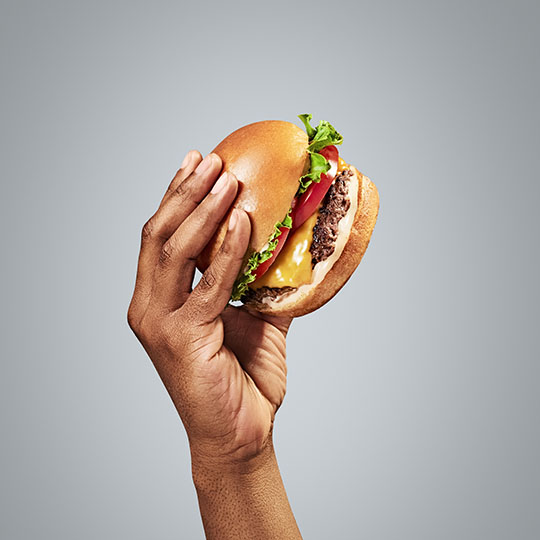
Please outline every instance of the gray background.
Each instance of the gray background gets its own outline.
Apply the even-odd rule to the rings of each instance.
[[[5,539],[202,539],[203,535],[191,480],[186,437],[170,401],[149,360],[127,327],[126,312],[133,285],[140,230],[188,149],[195,147],[205,153],[234,128],[261,119],[291,120],[304,111],[332,122],[345,136],[341,154],[375,181],[382,195],[379,221],[364,262],[344,290],[321,311],[294,322],[289,336],[289,390],[275,427],[278,456],[293,509],[305,539],[536,539],[540,536],[539,331],[538,183],[539,157],[539,11],[534,2],[336,2],[272,3],[90,2],[2,2],[0,41],[1,69],[2,249],[0,538]]]

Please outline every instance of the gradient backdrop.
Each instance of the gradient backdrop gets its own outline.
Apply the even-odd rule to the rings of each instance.
[[[187,150],[198,147],[204,154],[236,127],[262,119],[291,120],[304,111],[332,122],[344,135],[343,156],[375,181],[382,197],[379,220],[364,262],[344,290],[319,312],[294,322],[289,336],[289,392],[277,418],[275,438],[281,469],[297,520],[306,539],[534,540],[540,537],[539,256],[539,6],[533,1],[228,2],[2,1],[0,22],[1,92],[1,238],[0,531],[1,539],[202,539],[203,534],[190,475],[187,441],[177,415],[149,360],[125,323],[143,222],[151,215]]]

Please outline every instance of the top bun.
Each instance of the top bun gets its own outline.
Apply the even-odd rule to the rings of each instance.
[[[307,134],[294,124],[284,121],[261,121],[242,127],[228,136],[213,150],[223,161],[223,172],[232,172],[239,181],[238,193],[233,205],[199,259],[198,266],[203,270],[207,268],[219,249],[226,234],[228,221],[233,208],[243,209],[250,217],[252,229],[248,253],[259,252],[263,249],[274,229],[275,224],[283,220],[288,212],[299,185],[299,180],[309,167],[307,147],[309,143]]]

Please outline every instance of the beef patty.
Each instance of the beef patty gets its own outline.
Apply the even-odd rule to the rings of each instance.
[[[313,240],[310,249],[312,256],[312,267],[331,256],[335,249],[335,244],[337,239],[339,222],[345,215],[350,207],[350,201],[348,197],[349,189],[349,182],[353,174],[351,170],[343,170],[336,178],[332,184],[325,197],[315,226],[313,230]]]

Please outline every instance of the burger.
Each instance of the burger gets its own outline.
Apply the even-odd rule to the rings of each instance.
[[[343,138],[329,122],[321,120],[316,127],[311,126],[312,115],[303,114],[298,116],[305,127],[305,131],[292,123],[284,121],[261,121],[242,127],[229,135],[212,151],[222,158],[223,170],[233,173],[239,181],[238,194],[230,210],[198,261],[199,268],[204,270],[216,254],[225,236],[232,207],[242,209],[250,216],[252,230],[244,265],[234,284],[231,301],[240,301],[259,312],[297,317],[314,311],[330,300],[345,284],[360,262],[366,250],[377,218],[379,201],[377,189],[369,179],[340,157],[337,146],[342,144]]]

